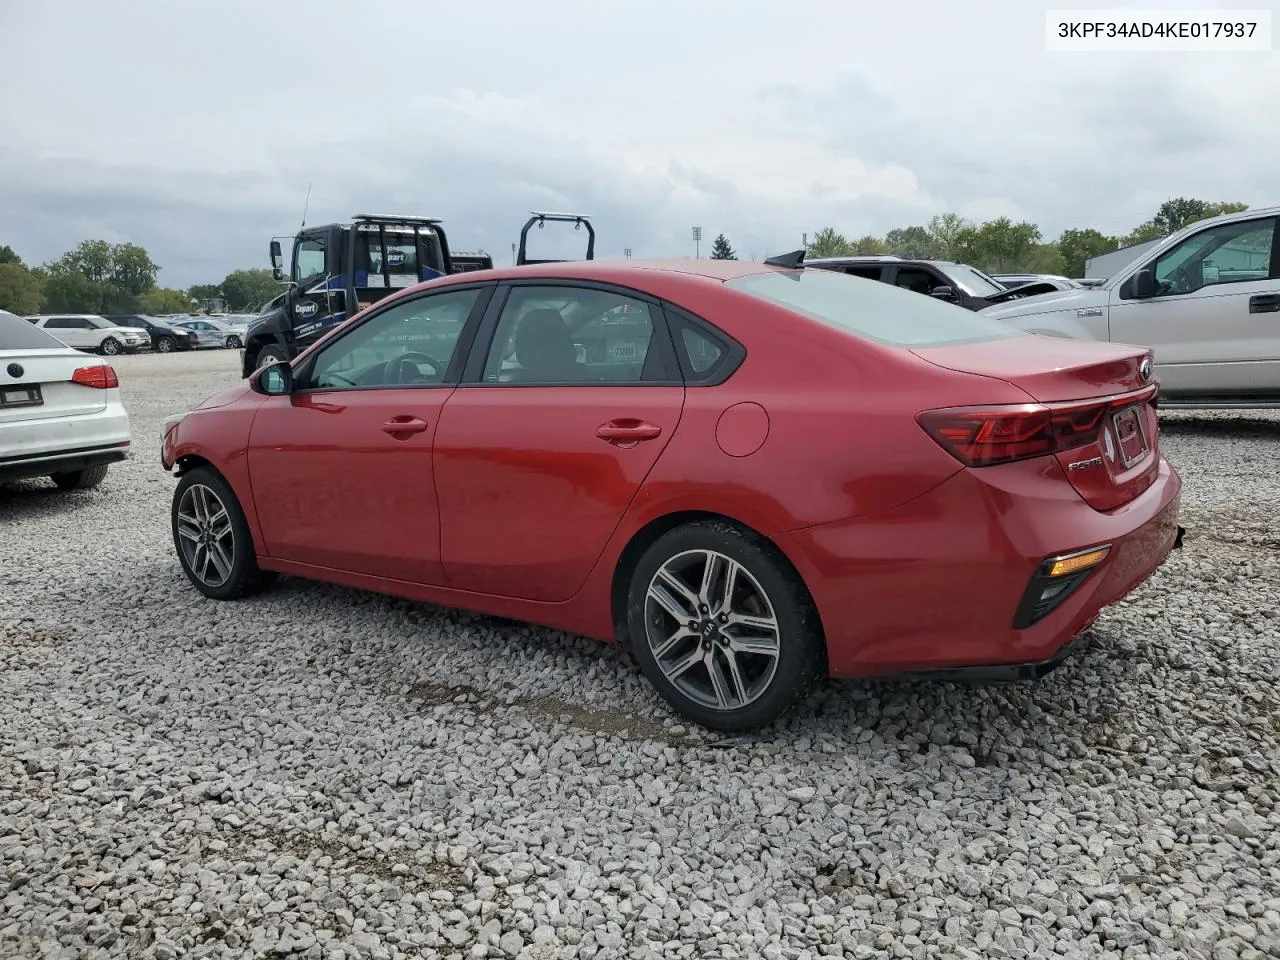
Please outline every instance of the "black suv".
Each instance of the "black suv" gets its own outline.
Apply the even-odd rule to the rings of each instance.
[[[173,327],[155,318],[141,315],[111,315],[104,318],[120,326],[145,329],[151,337],[151,349],[156,352],[172,352],[176,350],[190,350],[195,348],[198,338],[194,332]]]
[[[986,274],[969,265],[945,261],[906,259],[893,256],[849,256],[805,259],[803,266],[835,271],[883,282],[948,301],[974,311],[1026,295],[1007,288]]]

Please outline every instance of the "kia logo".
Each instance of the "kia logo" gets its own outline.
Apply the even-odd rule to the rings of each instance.
[[[1139,369],[1139,374],[1142,381],[1146,382],[1150,380],[1152,375],[1152,363],[1150,357],[1145,357],[1141,362]]]
[[[15,362],[8,365],[6,369],[8,374],[15,379],[22,377],[25,371],[22,365]]]

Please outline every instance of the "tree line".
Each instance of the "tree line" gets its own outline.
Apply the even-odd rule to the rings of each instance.
[[[137,314],[154,315],[195,312],[210,300],[222,301],[231,311],[255,310],[281,291],[270,269],[234,270],[219,284],[200,284],[184,290],[165,288],[156,285],[160,269],[143,247],[132,243],[111,244],[102,240],[86,240],[57,259],[38,266],[27,266],[11,247],[0,244],[0,308],[19,315],[45,313]]]
[[[1003,217],[977,224],[951,212],[932,217],[927,224],[895,228],[882,237],[868,235],[852,240],[832,226],[823,227],[807,242],[806,257],[884,255],[965,262],[989,273],[1041,273],[1083,277],[1086,259],[1123,247],[1164,237],[1189,224],[1213,216],[1247,210],[1249,205],[1237,202],[1209,202],[1191,198],[1176,198],[1163,203],[1153,217],[1122,236],[1110,236],[1092,228],[1068,228],[1055,240],[1045,242],[1037,225]],[[199,284],[184,290],[160,288],[156,282],[160,269],[143,247],[132,243],[111,244],[101,240],[87,240],[55,261],[29,268],[9,246],[0,245],[0,308],[21,315],[55,312],[110,314],[164,314],[192,312],[211,300],[221,301],[232,311],[255,310],[281,292],[269,269],[234,270],[218,284]],[[726,236],[720,232],[713,241],[711,259],[739,259]]]
[[[932,217],[927,224],[892,229],[883,236],[867,235],[853,240],[832,226],[824,227],[807,240],[806,256],[812,258],[842,256],[893,255],[911,259],[945,260],[966,263],[989,273],[1034,273],[1083,277],[1087,259],[1131,245],[1162,238],[1191,223],[1217,215],[1246,211],[1249,205],[1237,202],[1209,202],[1191,198],[1177,198],[1164,202],[1154,216],[1123,235],[1108,235],[1092,228],[1067,229],[1055,240],[1045,241],[1038,226],[1026,221],[1015,223],[1005,216],[977,224],[951,212]],[[739,259],[725,235],[720,232],[713,242],[711,259]]]
[[[1007,216],[976,224],[951,212],[933,217],[927,224],[892,229],[882,237],[868,235],[852,241],[833,227],[821,228],[808,242],[805,256],[896,255],[904,258],[946,260],[965,263],[989,273],[1035,273],[1083,277],[1087,259],[1124,247],[1165,237],[1191,223],[1217,215],[1246,211],[1249,205],[1237,202],[1210,202],[1189,198],[1178,198],[1164,202],[1154,216],[1122,236],[1107,235],[1093,228],[1068,228],[1055,240],[1045,241],[1038,226],[1026,221],[1014,223]]]

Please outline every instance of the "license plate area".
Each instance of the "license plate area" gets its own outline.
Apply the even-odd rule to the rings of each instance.
[[[7,409],[20,407],[39,406],[44,404],[40,384],[32,384],[30,385],[10,386],[0,387],[0,407]]]
[[[1122,464],[1126,469],[1137,463],[1148,451],[1149,447],[1138,406],[1133,406],[1119,411],[1113,415],[1112,426]]]

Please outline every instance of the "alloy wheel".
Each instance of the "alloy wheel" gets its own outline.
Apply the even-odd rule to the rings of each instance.
[[[118,342],[112,338],[108,338],[103,341],[101,348],[104,355],[116,355],[120,353],[122,348]]]
[[[738,710],[758,700],[769,688],[778,667],[780,652],[780,630],[775,610],[765,590],[745,566],[720,552],[699,549],[682,552],[666,561],[652,577],[645,595],[645,628],[648,645],[662,674],[683,695],[706,708],[719,711]]]
[[[177,531],[184,560],[191,573],[208,587],[215,588],[226,583],[232,574],[235,543],[231,516],[216,492],[207,486],[198,483],[190,485],[179,501]]]

